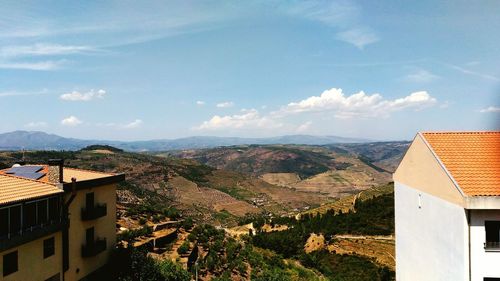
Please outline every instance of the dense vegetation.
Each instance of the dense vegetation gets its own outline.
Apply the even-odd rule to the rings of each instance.
[[[256,234],[253,239],[255,245],[273,250],[281,254],[286,257],[291,257],[296,256],[300,253],[305,242],[311,233],[321,233],[328,239],[337,234],[381,235],[391,235],[394,231],[394,193],[378,196],[368,200],[362,201],[357,201],[355,205],[355,212],[341,213],[336,213],[331,210],[324,214],[318,214],[314,215],[306,214],[298,221],[293,219],[283,218],[279,220],[273,220],[277,224],[287,224],[290,228],[284,231],[266,232],[261,231]],[[263,218],[256,218],[256,227],[263,224]]]
[[[331,280],[357,280],[361,281],[365,280],[367,281],[380,280],[382,281],[394,279],[394,273],[390,271],[387,267],[380,267],[376,265],[369,260],[368,259],[353,255],[343,255],[333,254],[323,250],[319,251],[316,251],[309,254],[303,254],[300,259],[303,265],[309,267],[316,269]]]
[[[133,248],[118,248],[113,254],[108,265],[93,279],[98,280],[134,281],[187,281],[191,280],[191,274],[179,265],[169,260],[158,261],[148,256],[146,251],[144,250]]]
[[[318,251],[306,254],[303,249],[305,242],[311,233],[321,233],[326,237],[327,241],[337,234],[386,235],[394,233],[394,194],[390,193],[369,199],[365,201],[357,201],[355,205],[355,212],[337,213],[330,211],[324,214],[310,215],[305,215],[298,221],[287,218],[275,219],[273,223],[289,225],[289,229],[282,231],[266,232],[260,231],[251,239],[254,245],[263,248],[269,249],[287,258],[293,258],[300,259],[305,266],[317,269],[332,280],[391,280],[393,273],[387,268],[377,266],[368,259],[362,257],[350,255],[339,255],[322,251]],[[263,224],[263,218],[257,218],[254,225],[258,228]]]
[[[201,276],[211,275],[216,280],[231,280],[235,276],[248,277],[252,280],[264,281],[273,280],[304,280],[322,280],[317,274],[310,270],[292,263],[286,262],[282,256],[271,251],[258,248],[253,246],[248,236],[242,241],[238,241],[230,237],[226,236],[224,230],[218,229],[210,225],[201,225],[194,228],[188,239],[203,248],[203,252],[207,254],[199,260],[199,265],[198,269]]]
[[[81,149],[83,151],[103,150],[106,150],[117,153],[122,152],[124,152],[124,150],[108,145],[101,145],[95,144],[97,145],[91,145]]]

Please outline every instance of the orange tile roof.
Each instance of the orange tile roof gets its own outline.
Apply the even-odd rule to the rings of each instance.
[[[39,181],[31,180],[10,175],[0,175],[0,204],[13,203],[33,199],[50,195],[53,195],[64,192],[62,190],[51,184],[45,183]]]
[[[421,134],[439,159],[443,164],[465,195],[472,196],[500,196],[500,130],[493,132],[425,132]]]

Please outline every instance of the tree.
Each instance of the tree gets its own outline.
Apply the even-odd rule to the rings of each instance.
[[[190,243],[188,241],[184,241],[181,245],[177,250],[178,253],[181,254],[185,254],[189,251],[190,247]]]
[[[187,281],[191,280],[191,276],[189,272],[182,268],[180,265],[173,262],[169,260],[164,260],[166,261],[163,261],[158,264],[159,270],[161,274],[165,281]]]

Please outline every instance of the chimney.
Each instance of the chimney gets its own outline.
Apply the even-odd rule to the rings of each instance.
[[[48,172],[48,178],[49,182],[54,183],[63,183],[63,168],[64,160],[62,159],[50,159],[48,162],[49,167]]]

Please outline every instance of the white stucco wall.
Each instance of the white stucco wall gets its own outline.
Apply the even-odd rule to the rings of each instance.
[[[485,220],[493,220],[500,221],[500,210],[471,210],[471,231],[470,229],[471,237],[471,271],[472,281],[482,281],[484,277],[493,277],[500,278],[500,252],[487,251],[484,249],[484,245],[486,237],[485,228]]]
[[[396,246],[396,277],[398,281],[424,280],[429,281],[436,280],[452,280],[457,281],[469,279],[468,262],[468,225],[465,211],[462,207],[423,192],[395,182],[395,224]]]

